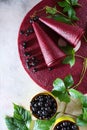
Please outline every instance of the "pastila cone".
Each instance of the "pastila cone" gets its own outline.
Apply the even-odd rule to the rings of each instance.
[[[44,17],[40,17],[39,20],[53,30],[65,39],[74,47],[77,45],[81,38],[84,32],[83,29],[77,26],[75,26],[71,25],[56,21],[56,20],[49,18]]]
[[[55,44],[52,40],[43,30],[38,23],[34,22],[33,21],[32,25],[36,35],[39,45],[43,55],[45,61],[47,66],[50,67],[58,63],[61,59],[65,57],[65,55]]]

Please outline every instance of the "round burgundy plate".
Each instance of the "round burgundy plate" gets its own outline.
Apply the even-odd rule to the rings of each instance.
[[[52,88],[53,81],[57,78],[64,78],[66,75],[71,74],[72,74],[73,78],[74,78],[75,84],[78,83],[82,69],[83,65],[83,60],[80,58],[76,58],[76,62],[74,66],[71,68],[69,65],[59,64],[56,66],[52,68],[48,68],[45,63],[44,59],[39,46],[36,36],[33,30],[32,25],[30,22],[30,17],[36,12],[34,11],[38,11],[39,12],[37,13],[39,17],[44,16],[46,16],[45,11],[41,9],[44,8],[47,4],[47,6],[51,6],[54,7],[58,1],[59,0],[43,0],[38,4],[30,11],[28,12],[23,21],[21,25],[19,30],[18,41],[18,46],[20,58],[22,62],[23,66],[30,77],[41,87],[45,89],[50,91]],[[86,4],[87,6],[87,1],[85,0],[79,0],[79,2],[82,6],[83,7],[76,8],[77,14],[80,20],[76,23],[85,30],[86,30],[87,14],[87,9]],[[82,39],[82,43],[80,48],[77,54],[87,57],[87,44],[84,39]],[[87,93],[87,73],[86,73],[83,80],[82,79],[82,83],[79,85],[78,90],[84,93]],[[42,27],[54,41],[57,41],[57,34],[50,29],[46,27],[42,24],[40,24]],[[58,4],[57,7],[58,9]],[[41,10],[39,11],[37,10]]]

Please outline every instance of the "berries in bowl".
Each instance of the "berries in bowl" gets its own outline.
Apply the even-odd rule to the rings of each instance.
[[[62,116],[58,118],[55,123],[53,130],[79,130],[79,128],[75,122],[75,121],[72,117],[66,116]]]
[[[34,116],[35,117],[41,120],[47,120],[54,116],[56,114],[57,110],[57,103],[55,98],[52,94],[48,92],[43,92],[45,93],[40,93],[33,97],[30,103],[30,109],[32,112],[32,113]]]

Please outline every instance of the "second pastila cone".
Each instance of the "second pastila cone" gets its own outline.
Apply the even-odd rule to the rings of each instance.
[[[68,41],[71,45],[75,47],[78,43],[80,40],[80,39],[84,32],[83,29],[77,26],[75,26],[71,25],[56,21],[56,20],[50,18],[42,17],[40,18],[39,19],[39,20],[53,30]]]
[[[64,57],[65,57],[65,55],[55,44],[52,40],[43,30],[38,24],[39,23],[34,22],[33,24],[32,22],[32,25],[34,29],[38,42],[43,55],[45,61],[47,66],[49,67],[54,65],[58,62]]]

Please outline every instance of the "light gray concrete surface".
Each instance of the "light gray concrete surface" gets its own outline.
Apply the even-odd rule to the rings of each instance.
[[[32,80],[25,71],[20,61],[18,50],[17,42],[18,32],[20,25],[24,17],[29,10],[41,0],[0,0],[0,130],[7,130],[7,128],[4,121],[5,115],[12,115],[13,111],[13,104],[11,103],[16,103],[20,105],[22,105],[26,108],[29,109],[29,102],[32,96],[41,91],[43,91],[43,89],[42,89],[37,85]]]

